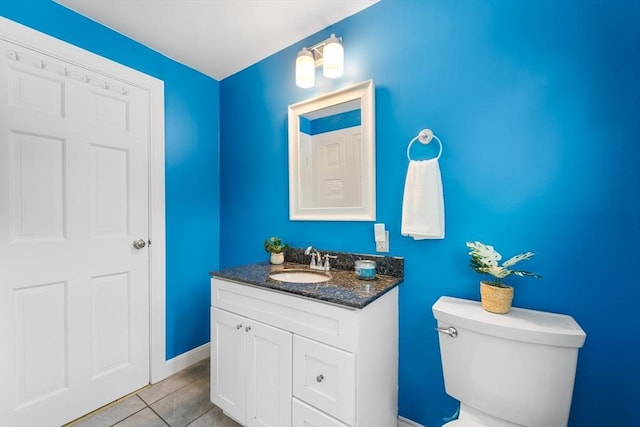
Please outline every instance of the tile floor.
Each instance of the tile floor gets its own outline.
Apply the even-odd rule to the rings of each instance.
[[[160,382],[141,390],[102,409],[86,416],[64,427],[186,427],[239,427],[241,426],[223,414],[221,409],[210,403],[210,372],[209,358],[198,363],[175,374]]]

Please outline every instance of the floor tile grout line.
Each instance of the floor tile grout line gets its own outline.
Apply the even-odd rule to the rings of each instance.
[[[182,386],[176,389],[162,397],[151,403],[149,403],[136,393],[136,396],[141,400],[142,400],[146,407],[150,409],[152,412],[158,416],[158,418],[169,427],[172,426],[156,411],[154,409],[151,405],[155,404],[166,398],[173,395],[179,391],[191,385],[207,375],[206,372],[201,375],[196,377],[191,381],[188,382]],[[189,423],[189,424],[193,423],[194,420]],[[202,415],[196,418],[196,419],[201,417]]]
[[[206,372],[201,375],[181,386],[169,393],[152,402],[148,402],[138,393],[145,391],[150,388],[153,388],[154,385],[159,384],[164,381],[172,377],[173,375],[168,377],[154,384],[151,384],[147,387],[141,390],[135,391],[135,395],[147,405],[153,405],[166,397],[170,396],[174,393],[190,385],[204,377],[205,377],[210,373]],[[174,375],[179,375],[182,371],[174,373]],[[188,369],[190,368],[185,368]]]
[[[169,427],[171,427],[171,425],[157,412],[150,406],[147,407],[157,416],[158,416],[159,419]]]
[[[147,405],[149,406],[158,402],[170,396],[188,386],[194,383],[207,375],[207,373],[206,373],[189,382],[188,382],[180,387],[163,396],[159,398],[153,402],[149,403],[141,396],[136,392],[136,396],[140,399]]]
[[[213,410],[214,410],[214,408],[210,408],[210,409],[206,411],[202,414],[200,415],[196,418],[187,424],[185,427],[188,427],[197,421],[197,420],[201,418],[208,413]]]
[[[136,395],[145,405],[146,406],[138,410],[119,420],[110,426],[112,427],[116,426],[126,420],[143,411],[148,408],[152,412],[165,424],[169,427],[171,427],[168,422],[161,417],[150,405],[136,394]]]

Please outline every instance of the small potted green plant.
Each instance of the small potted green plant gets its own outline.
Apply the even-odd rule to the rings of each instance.
[[[504,279],[511,275],[523,277],[528,276],[542,280],[542,276],[529,271],[519,270],[515,270],[511,268],[518,262],[530,259],[535,255],[535,252],[526,252],[512,257],[500,265],[499,262],[502,258],[501,254],[495,250],[492,246],[476,241],[474,242],[467,242],[466,245],[470,250],[470,267],[475,271],[481,274],[487,274],[494,277],[494,281],[481,281],[480,286],[481,300],[483,308],[490,312],[502,314],[509,312],[512,304],[514,289],[510,286],[503,283]]]
[[[284,263],[284,250],[290,246],[284,242],[278,237],[271,237],[264,241],[264,247],[266,252],[270,253],[270,260],[271,264],[280,264]]]

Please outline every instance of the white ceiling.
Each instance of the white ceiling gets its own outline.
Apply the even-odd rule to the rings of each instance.
[[[53,0],[58,3],[108,27],[166,56],[216,79],[221,80],[329,26],[374,4],[380,0]]]

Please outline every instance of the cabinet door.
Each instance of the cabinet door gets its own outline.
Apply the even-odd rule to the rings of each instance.
[[[211,401],[218,406],[230,416],[242,424],[245,424],[245,395],[246,373],[246,335],[245,331],[247,319],[223,310],[211,308]]]
[[[292,370],[292,334],[277,328],[255,321],[250,321],[246,329],[247,372],[246,409],[246,427],[291,427]]]

